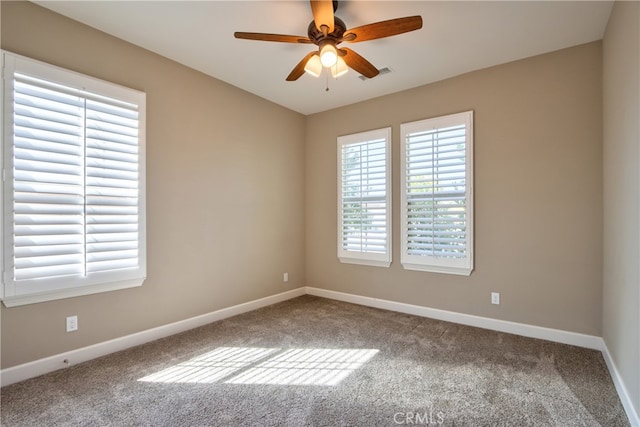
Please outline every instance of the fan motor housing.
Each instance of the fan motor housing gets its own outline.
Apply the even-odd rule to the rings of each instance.
[[[308,37],[314,44],[319,45],[321,41],[327,39],[331,39],[337,42],[341,40],[343,35],[346,30],[346,26],[344,22],[340,19],[338,17],[334,17],[334,32],[328,33],[326,37],[322,31],[317,28],[315,22],[311,21],[308,28]]]

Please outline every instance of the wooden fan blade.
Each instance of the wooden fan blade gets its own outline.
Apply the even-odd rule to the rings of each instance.
[[[412,16],[410,17],[398,18],[379,22],[365,25],[351,29],[345,32],[342,40],[349,42],[359,42],[387,37],[396,35],[416,30],[422,28],[422,20],[421,16]],[[354,39],[352,35],[356,35]]]
[[[319,31],[322,31],[322,26],[325,25],[328,27],[327,33],[330,33],[334,31],[334,17],[333,0],[310,0],[314,21],[316,26]]]
[[[275,34],[261,33],[239,32],[234,33],[235,38],[242,39],[254,40],[263,41],[280,42],[291,43],[313,43],[309,38],[303,36],[285,35]]]
[[[379,74],[379,70],[367,60],[352,50],[348,48],[343,48],[339,51],[347,65],[364,76],[368,78],[373,78]]]
[[[287,77],[285,81],[295,81],[303,75],[305,71],[304,69],[308,61],[312,56],[317,55],[317,51],[313,51],[308,54],[298,63]]]

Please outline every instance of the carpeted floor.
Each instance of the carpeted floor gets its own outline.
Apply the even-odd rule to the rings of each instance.
[[[1,426],[372,426],[417,425],[482,426],[625,426],[629,425],[600,352],[309,296],[305,296],[251,312],[7,387],[1,389]]]

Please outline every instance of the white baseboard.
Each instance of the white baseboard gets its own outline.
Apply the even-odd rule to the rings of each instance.
[[[603,339],[602,344],[602,353],[618,394],[628,417],[631,427],[640,427],[640,417],[633,404],[632,400],[629,395],[627,389],[614,361],[609,352],[608,348]]]
[[[507,321],[448,311],[403,303],[322,289],[306,286],[306,293],[312,295],[378,308],[440,320],[502,332],[577,346],[591,349],[602,350],[603,341],[601,337],[554,329]]]
[[[180,321],[147,330],[111,340],[48,357],[12,367],[0,371],[0,386],[4,386],[38,376],[106,355],[201,326],[220,320],[300,296],[305,295],[305,287],[300,288],[244,303]],[[67,360],[68,364],[63,363]]]

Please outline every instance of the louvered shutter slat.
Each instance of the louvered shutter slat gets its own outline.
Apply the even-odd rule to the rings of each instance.
[[[126,179],[111,178],[96,176],[86,176],[87,190],[89,192],[93,192],[97,191],[102,188],[114,190],[117,189],[127,189],[138,190],[138,182],[134,180]]]

